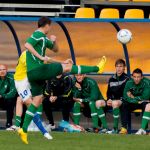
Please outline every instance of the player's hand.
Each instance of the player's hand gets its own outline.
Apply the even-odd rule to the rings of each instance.
[[[145,103],[149,103],[150,101],[150,100],[141,100],[143,101],[138,101],[138,104],[141,104],[145,102]]]
[[[43,57],[42,60],[44,61],[44,65],[45,64],[49,63],[51,58],[47,56]]]
[[[68,59],[64,61],[64,63],[69,64],[73,64],[73,63],[72,59]]]
[[[2,95],[0,95],[0,98],[2,98]]]
[[[76,89],[77,87],[79,91],[80,90],[82,89],[80,84],[77,82],[75,84]]]
[[[112,100],[110,98],[107,102],[107,106],[112,106]]]
[[[84,107],[84,104],[82,103],[82,99],[78,98],[73,98],[74,101],[79,103],[81,106],[82,107]]]
[[[52,42],[56,42],[56,36],[55,35],[51,35],[50,38],[50,39]]]
[[[49,100],[50,100],[51,103],[55,102],[57,98],[57,96],[50,96]]]

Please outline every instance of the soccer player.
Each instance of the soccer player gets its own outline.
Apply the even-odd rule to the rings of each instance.
[[[27,73],[28,79],[30,83],[32,91],[33,101],[31,105],[29,106],[27,111],[25,117],[22,129],[21,128],[18,132],[20,136],[22,141],[27,144],[28,144],[27,135],[27,129],[33,117],[37,110],[38,106],[42,103],[43,99],[43,96],[45,81],[46,80],[50,79],[59,75],[66,72],[70,72],[72,74],[82,74],[91,72],[95,72],[102,73],[106,62],[106,58],[107,57],[103,56],[101,61],[100,62],[97,66],[78,66],[66,63],[58,63],[44,64],[44,61],[50,61],[50,59],[46,56],[45,55],[46,48],[51,49],[55,52],[59,51],[58,50],[57,45],[56,38],[55,36],[51,36],[51,40],[46,37],[48,36],[45,36],[49,33],[51,26],[51,19],[50,21],[48,17],[41,17],[38,22],[38,30],[35,31],[27,40],[25,44],[26,49],[28,50],[27,53],[26,57],[27,69]]]
[[[6,105],[6,113],[7,111],[6,115],[7,117],[6,126],[6,130],[9,130],[12,125],[12,121],[14,113],[15,103],[16,103],[17,93],[14,82],[14,76],[10,73],[7,72],[7,66],[2,64],[0,64],[0,104],[4,105],[5,107]]]
[[[107,106],[109,106],[113,108],[113,117],[114,119],[113,130],[108,132],[108,133],[112,133],[113,134],[118,133],[118,126],[120,111],[120,107],[122,103],[123,93],[126,83],[129,79],[129,78],[126,73],[124,73],[126,65],[125,61],[123,59],[120,59],[116,60],[115,64],[116,72],[109,80],[107,92]]]
[[[146,133],[146,128],[150,119],[150,100],[149,98],[149,103],[146,105],[145,110],[142,117],[142,121],[141,128],[134,134],[139,135],[145,135]]]
[[[21,118],[23,110],[23,104],[24,104],[28,107],[32,102],[32,95],[30,89],[30,85],[27,78],[26,65],[26,51],[24,51],[21,55],[19,59],[18,64],[16,68],[16,71],[14,75],[15,83],[16,88],[19,95],[19,97],[17,99],[16,109],[15,126],[12,126],[12,129],[17,130],[19,129],[21,122]],[[40,117],[41,114],[42,116],[42,105],[40,105],[37,110],[37,113],[34,115],[33,120],[34,122],[37,126],[44,136],[44,137],[48,139],[52,139],[51,135],[49,134],[43,126]]]
[[[73,114],[73,119],[75,124],[79,125],[80,118],[81,114],[81,109],[83,106],[83,112],[85,116],[88,116],[89,112],[92,119],[93,127],[93,131],[95,132],[99,132],[98,120],[98,116],[97,112],[96,103],[97,100],[102,100],[104,99],[100,91],[96,81],[93,79],[80,74],[81,75],[76,75],[75,78],[73,92],[74,99],[76,102],[74,103]],[[90,109],[90,110],[88,109],[89,107]]]
[[[65,121],[69,122],[69,118],[70,112],[73,106],[74,100],[73,102],[72,91],[72,78],[68,75],[63,75],[65,74],[57,76],[56,77],[48,81],[46,85],[46,89],[44,93],[44,94],[46,97],[43,102],[43,107],[46,115],[50,123],[49,128],[51,124],[52,129],[54,126],[54,124],[52,112],[52,106],[56,107],[60,106],[58,107],[62,108],[62,119]],[[54,105],[53,104],[54,102]]]
[[[127,134],[127,131],[128,117],[133,110],[138,109],[142,109],[142,115],[145,109],[146,105],[148,102],[150,98],[150,82],[148,78],[143,77],[143,74],[141,69],[138,68],[134,70],[132,74],[132,79],[128,80],[126,84],[123,95],[123,102],[121,108],[121,115],[122,131],[121,129],[120,134]],[[150,114],[146,112],[145,114],[144,112],[143,118],[145,118],[150,119],[146,116]],[[146,110],[147,112],[147,109]]]

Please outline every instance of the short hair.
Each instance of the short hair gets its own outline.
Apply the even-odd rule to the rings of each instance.
[[[116,66],[119,64],[123,64],[123,66],[126,66],[126,64],[124,60],[122,59],[117,59],[115,63],[115,67]]]
[[[141,74],[142,77],[143,75],[143,73],[141,69],[137,68],[133,71],[132,76],[134,73]]]
[[[41,17],[38,21],[38,28],[43,27],[48,24],[49,26],[51,24],[51,20],[47,17],[43,16],[45,17]]]

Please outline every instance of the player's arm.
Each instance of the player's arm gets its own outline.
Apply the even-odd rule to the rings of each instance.
[[[42,61],[47,60],[46,57],[41,56],[34,48],[30,43],[26,42],[25,44],[25,48],[35,56],[41,60],[44,60]]]
[[[109,79],[107,91],[107,100],[112,99],[112,94],[110,84],[110,80],[112,79]]]
[[[44,57],[39,54],[34,48],[35,44],[36,46],[39,41],[40,41],[39,38],[38,39],[34,33],[33,33],[31,37],[28,38],[25,44],[25,48],[30,52],[36,57],[43,61],[48,59],[47,58],[46,56]]]
[[[47,49],[48,48],[54,52],[58,52],[59,50],[58,45],[56,40],[56,36],[52,35],[51,34],[50,39],[46,38],[47,42],[46,41],[47,45]]]
[[[128,102],[131,103],[139,103],[137,102],[141,100],[134,97],[132,97],[132,93],[130,92],[132,87],[132,84],[131,86],[130,81],[128,81],[125,86],[123,94],[123,99]]]
[[[90,81],[92,80],[88,81],[89,83],[90,89],[90,93],[89,97],[87,97],[83,99],[82,98],[82,102],[86,102],[95,101],[97,100],[99,95],[101,94],[101,97],[103,97],[99,89],[96,81]],[[84,90],[84,89],[83,88],[83,90]]]
[[[10,80],[9,84],[10,82],[9,87],[10,85],[10,90],[5,94],[1,94],[2,97],[6,99],[14,98],[16,96],[17,92],[15,86],[14,79],[13,81],[13,76],[12,76],[8,79]]]

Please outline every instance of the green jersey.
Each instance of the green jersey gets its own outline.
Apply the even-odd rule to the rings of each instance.
[[[4,79],[1,79],[0,77],[0,95],[5,99],[15,98],[17,94],[16,88],[15,87],[13,75],[9,73],[8,72]]]
[[[52,49],[53,47],[53,42],[47,38],[45,34],[39,30],[37,30],[31,35],[32,36],[28,38],[26,42],[32,45],[33,47],[40,55],[44,57],[45,55],[46,48]],[[31,53],[32,52],[27,51],[26,56],[27,68],[27,72],[36,68],[40,66],[39,65],[43,64],[43,61],[38,58]]]
[[[100,91],[97,83],[94,79],[87,77],[85,77],[81,84],[79,85],[81,85],[81,89],[77,89],[74,85],[73,92],[73,94],[75,98],[81,98],[83,102],[97,101],[98,100],[104,99]]]
[[[147,78],[143,78],[139,84],[137,85],[135,84],[133,79],[130,79],[126,84],[124,91],[123,98],[124,100],[129,102],[130,103],[138,103],[138,101],[150,100],[150,80]],[[127,92],[131,92],[134,97],[135,98],[132,98],[128,97]]]

